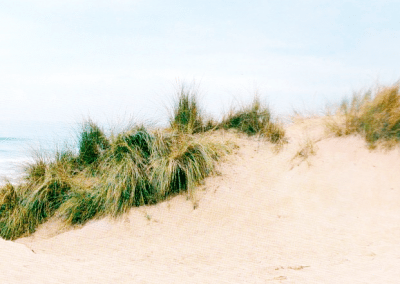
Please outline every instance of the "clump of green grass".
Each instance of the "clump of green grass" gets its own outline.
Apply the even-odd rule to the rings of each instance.
[[[343,118],[343,122],[329,123],[328,126],[330,130],[338,136],[347,135],[354,133],[359,133],[363,135],[371,148],[375,147],[378,141],[382,141],[387,145],[391,145],[400,141],[400,85],[397,83],[391,86],[379,86],[374,92],[370,90],[362,94],[354,94],[350,101],[344,100],[338,109],[337,114]]]
[[[96,162],[101,155],[103,151],[105,151],[109,146],[109,142],[104,133],[97,125],[90,120],[89,120],[82,124],[82,130],[80,134],[79,141],[79,159],[80,163],[86,166]]]
[[[76,188],[70,192],[67,200],[62,204],[56,214],[67,224],[72,225],[83,225],[88,221],[96,217],[99,213],[104,211],[104,203],[93,190],[89,189],[83,190],[80,188]]]
[[[47,161],[39,156],[36,161],[26,167],[26,171],[25,182],[15,187],[11,184],[7,184],[0,193],[0,198],[4,200],[10,200],[10,195],[14,201],[12,208],[10,206],[6,207],[6,215],[2,215],[3,220],[0,235],[6,239],[15,239],[25,234],[29,234],[34,232],[37,226],[46,221],[53,216],[62,203],[68,199],[68,195],[74,185],[68,164],[63,160]],[[61,159],[62,156],[55,156]]]
[[[270,110],[267,106],[263,105],[258,96],[255,96],[252,103],[249,105],[241,107],[239,110],[231,110],[230,112],[223,120],[218,127],[221,128],[228,129],[233,128],[250,136],[259,135],[265,138],[273,143],[277,143],[285,141],[285,132],[283,127],[278,123],[272,122],[272,116]]]
[[[191,192],[202,180],[214,172],[216,162],[232,148],[214,140],[210,131],[219,128],[235,128],[250,135],[258,134],[275,143],[284,141],[284,130],[279,124],[273,123],[269,109],[265,107],[256,98],[251,105],[229,115],[221,124],[211,119],[205,119],[198,105],[196,89],[183,86],[177,96],[176,104],[173,109],[169,128],[150,131],[144,126],[136,126],[114,135],[107,137],[99,126],[89,120],[83,124],[75,150],[64,149],[57,152],[50,158],[38,155],[34,162],[25,167],[25,177],[21,184],[15,186],[8,184],[0,188],[0,237],[7,239],[13,239],[33,233],[39,225],[54,216],[71,225],[81,225],[92,219],[107,216],[117,217],[126,212],[132,207],[156,203],[178,193],[187,191]]]
[[[149,170],[149,176],[152,186],[157,189],[158,198],[162,199],[169,195],[192,189],[197,183],[213,172],[214,168],[214,162],[221,156],[229,151],[228,147],[222,145],[211,141],[204,136],[202,137],[187,135],[183,135],[179,133],[165,134],[160,132],[156,135],[155,146],[155,150],[152,155]]]
[[[115,216],[125,212],[133,206],[138,206],[151,203],[154,199],[153,189],[150,185],[147,174],[147,169],[153,149],[153,142],[154,138],[145,128],[141,128],[132,133],[128,133],[120,135],[113,142],[100,167],[100,182],[98,186],[98,192],[105,201],[106,213]]]
[[[171,128],[179,132],[183,133],[192,134],[202,132],[204,131],[203,120],[203,116],[199,107],[198,98],[198,91],[194,86],[188,87],[182,84],[178,92],[177,92],[173,108],[172,115],[170,119],[170,124]]]
[[[204,134],[190,135],[177,131],[167,132],[157,131],[152,133],[141,127],[120,134],[108,141],[107,148],[98,144],[83,143],[79,145],[98,145],[87,149],[92,149],[96,156],[84,155],[82,150],[76,154],[71,151],[63,151],[56,153],[54,159],[46,159],[39,155],[35,162],[27,166],[25,170],[26,175],[24,181],[16,187],[10,184],[0,188],[0,237],[7,239],[14,239],[33,233],[38,226],[53,216],[58,216],[68,224],[75,225],[83,224],[94,218],[108,215],[116,217],[128,211],[131,207],[154,203],[180,192],[190,190],[203,179],[213,172],[215,161],[229,150],[226,146],[213,142]],[[89,130],[82,136],[90,140]],[[96,171],[92,171],[92,164],[96,162]],[[95,125],[91,124],[91,129],[98,129]]]
[[[143,127],[137,127],[119,134],[112,138],[108,147],[98,159],[98,164],[96,173],[91,182],[86,189],[79,188],[71,193],[70,199],[61,206],[59,214],[68,224],[83,224],[93,218],[108,215],[116,217],[127,211],[132,207],[151,203],[155,201],[153,189],[148,181],[147,169],[152,151],[152,144],[154,137]]]
[[[17,204],[18,202],[17,194],[15,189],[13,185],[12,184],[8,182],[7,184],[0,188],[0,223],[1,225],[1,221],[9,215]]]
[[[83,224],[91,219],[108,215],[116,217],[126,212],[132,207],[155,203],[177,193],[191,189],[199,182],[214,171],[214,162],[221,156],[229,151],[229,147],[213,142],[205,135],[188,135],[178,131],[166,132],[159,130],[152,133],[142,127],[138,127],[118,135],[110,141],[110,146],[98,160],[98,169],[95,177],[91,176],[92,182],[84,186],[81,181],[80,186],[71,188],[65,201],[60,207],[57,214],[68,224]]]

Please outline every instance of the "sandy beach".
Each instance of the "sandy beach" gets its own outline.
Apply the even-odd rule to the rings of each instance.
[[[56,219],[43,224],[33,235],[12,242],[0,239],[0,283],[380,283],[399,283],[400,279],[400,158],[399,148],[388,151],[367,149],[365,140],[359,136],[337,137],[326,134],[322,119],[317,118],[297,119],[287,127],[288,143],[278,152],[270,143],[228,132],[219,133],[239,146],[232,155],[226,156],[218,166],[218,174],[207,178],[192,197],[183,194],[156,205],[135,208],[117,220],[105,219],[92,221],[80,228],[62,230]],[[313,151],[305,146],[312,145]]]

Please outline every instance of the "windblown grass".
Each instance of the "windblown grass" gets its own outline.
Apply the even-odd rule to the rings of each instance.
[[[5,235],[6,236],[10,234],[7,230],[7,224],[11,218],[12,213],[13,214],[14,210],[18,205],[18,198],[17,193],[13,185],[9,183],[6,184],[6,185],[1,188],[0,189],[0,232],[1,236]]]
[[[9,183],[0,188],[0,237],[7,239],[14,239],[33,233],[39,225],[53,217],[62,219],[67,225],[82,225],[92,219],[107,216],[117,217],[126,212],[132,207],[156,203],[176,194],[187,191],[191,193],[202,180],[213,173],[215,169],[215,163],[222,156],[230,152],[232,146],[213,139],[212,130],[219,128],[235,128],[249,135],[260,135],[275,143],[284,141],[284,129],[278,124],[272,122],[270,111],[256,98],[253,104],[229,115],[223,122],[219,123],[211,118],[206,119],[200,109],[197,99],[198,94],[196,89],[182,86],[176,97],[176,103],[171,111],[170,128],[150,130],[143,126],[133,126],[119,133],[107,136],[99,126],[90,120],[83,123],[75,150],[63,149],[49,158],[38,154],[34,161],[25,168],[25,178],[19,185],[15,186]]]
[[[255,96],[252,103],[246,106],[242,106],[239,110],[231,110],[219,125],[220,128],[228,129],[233,128],[250,136],[259,135],[274,143],[285,142],[285,131],[282,125],[273,121],[270,109],[261,102],[258,96]]]
[[[37,156],[35,162],[27,166],[25,180],[18,187],[8,184],[0,188],[0,237],[7,239],[14,239],[33,233],[39,225],[54,216],[62,219],[66,224],[81,225],[92,219],[107,216],[117,217],[126,212],[132,207],[155,203],[180,192],[193,189],[196,184],[213,172],[215,160],[228,152],[229,147],[212,141],[206,134],[188,135],[177,130],[167,131],[158,130],[151,132],[144,127],[136,127],[110,138],[102,135],[87,135],[95,132],[90,129],[100,129],[92,122],[89,131],[86,127],[81,137],[85,137],[85,144],[80,140],[79,146],[86,145],[86,155],[80,146],[78,153],[70,151],[61,151],[52,159],[47,159],[42,156]],[[97,165],[93,172],[93,164]]]
[[[331,122],[327,125],[330,131],[338,136],[347,135],[354,133],[358,133],[364,136],[370,147],[374,148],[377,142],[381,141],[388,146],[396,144],[400,141],[400,85],[397,83],[391,86],[380,86],[374,91],[370,90],[362,94],[354,94],[350,101],[346,100],[343,101],[337,111],[337,115],[343,120],[339,122]]]
[[[125,133],[120,135],[113,141],[109,150],[105,153],[105,157],[100,166],[100,172],[99,183],[96,187],[97,193],[102,196],[101,199],[105,200],[104,204],[106,213],[115,216],[125,212],[133,206],[138,206],[151,203],[154,198],[154,194],[148,180],[147,171],[149,161],[152,151],[152,143],[154,139],[150,133],[144,128],[140,128],[133,133]]]
[[[96,217],[99,213],[104,211],[104,200],[97,197],[96,193],[89,189],[84,190],[77,188],[69,193],[69,198],[62,204],[57,212],[57,214],[66,224],[71,225],[83,225],[88,221]]]
[[[109,146],[109,142],[105,136],[103,131],[94,123],[90,120],[87,121],[82,124],[82,130],[79,139],[79,161],[84,165],[89,165],[97,161],[100,156],[101,156],[102,152],[106,150]]]
[[[172,116],[170,119],[170,124],[171,128],[179,132],[183,133],[192,134],[201,132],[204,130],[203,121],[204,120],[201,111],[199,107],[198,98],[198,94],[197,90],[194,86],[188,87],[182,84],[179,90],[176,95],[175,101],[174,103]]]
[[[192,189],[197,183],[213,172],[214,168],[214,162],[221,156],[228,152],[229,148],[223,145],[211,141],[205,136],[202,137],[189,135],[183,135],[179,133],[166,134],[158,132],[156,137],[155,146],[155,150],[152,155],[149,170],[150,174],[149,176],[152,186],[157,189],[159,198],[162,199],[169,195]]]
[[[71,189],[76,186],[73,177],[70,164],[66,162],[64,154],[56,154],[56,161],[47,161],[42,157],[38,156],[35,162],[26,166],[26,172],[25,181],[21,184],[15,187],[11,184],[7,184],[0,193],[0,200],[10,200],[10,196],[13,196],[13,206],[6,206],[4,211],[0,213],[0,218],[2,220],[1,237],[8,239],[12,239],[34,232],[37,226],[48,220],[67,199]]]

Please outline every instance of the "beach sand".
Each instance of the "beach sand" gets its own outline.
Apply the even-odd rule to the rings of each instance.
[[[388,152],[380,150],[369,151],[362,137],[354,136],[336,138],[325,134],[322,120],[318,118],[297,119],[287,129],[289,141],[278,154],[271,144],[231,133],[218,134],[230,139],[240,146],[235,153],[224,158],[218,168],[219,174],[206,179],[204,184],[198,188],[194,196],[180,195],[158,205],[135,208],[117,220],[104,219],[92,221],[81,228],[60,231],[56,219],[44,224],[32,236],[12,242],[0,240],[0,283],[379,283],[400,283],[400,152],[397,148]],[[307,155],[307,141],[313,141],[315,155]]]

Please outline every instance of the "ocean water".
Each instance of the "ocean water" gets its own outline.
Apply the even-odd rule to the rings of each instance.
[[[52,152],[65,146],[76,147],[77,130],[79,129],[79,124],[75,123],[59,122],[12,121],[14,122],[0,122],[0,184],[4,183],[6,179],[16,183],[23,173],[22,170],[25,164],[33,160],[35,153],[40,153],[51,156]]]

